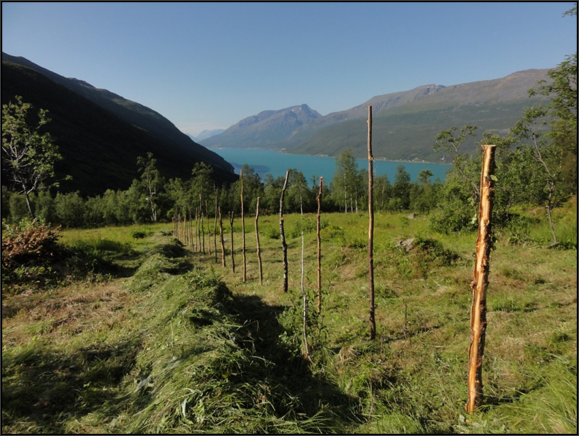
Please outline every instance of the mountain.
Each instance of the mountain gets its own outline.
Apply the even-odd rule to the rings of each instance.
[[[219,135],[214,136],[203,141],[203,145],[210,147],[235,148],[282,148],[291,144],[294,134],[304,126],[321,117],[317,111],[313,110],[305,104],[278,110],[269,110],[263,111],[256,115],[248,117],[227,129]]]
[[[192,140],[193,140],[197,142],[208,138],[222,133],[224,132],[224,129],[215,129],[211,130],[204,130],[197,135],[198,136],[188,135]]]
[[[79,191],[84,195],[97,195],[108,189],[126,189],[138,175],[136,165],[137,157],[152,152],[160,170],[167,177],[189,179],[195,162],[205,162],[212,166],[216,183],[230,182],[237,179],[232,166],[217,154],[194,142],[174,126],[170,121],[151,109],[103,89],[98,89],[87,83],[76,79],[68,79],[35,64],[24,58],[11,56],[2,52],[2,105],[14,100],[14,95],[21,95],[25,102],[31,103],[36,111],[40,108],[47,109],[52,120],[45,128],[55,137],[64,159],[55,167],[59,176],[70,174],[74,180],[61,182],[61,191]]]
[[[204,145],[237,148],[283,148],[289,153],[314,155],[321,154],[334,156],[349,148],[356,157],[367,157],[367,107],[371,104],[373,115],[373,153],[375,157],[393,160],[411,160],[438,161],[441,157],[431,149],[436,137],[440,131],[469,124],[477,125],[481,134],[488,129],[504,133],[523,115],[523,109],[542,101],[542,96],[528,97],[528,91],[542,79],[547,80],[548,69],[520,71],[499,79],[474,82],[449,86],[434,84],[420,86],[411,90],[377,96],[355,107],[323,116],[312,117],[290,131],[282,129],[272,120],[268,123],[250,123],[261,115],[246,118],[209,141],[204,141]],[[475,150],[474,140],[467,144],[469,152]]]

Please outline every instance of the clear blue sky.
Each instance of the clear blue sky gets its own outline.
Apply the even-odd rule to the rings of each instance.
[[[157,110],[184,132],[196,135],[205,129],[227,128],[244,118],[264,110],[274,110],[305,103],[323,115],[356,106],[377,95],[407,90],[430,83],[448,85],[500,78],[519,70],[554,67],[577,50],[577,19],[561,15],[573,6],[574,2],[388,3],[164,3],[42,3],[2,2],[2,51],[15,56],[22,56],[63,76],[81,79]]]

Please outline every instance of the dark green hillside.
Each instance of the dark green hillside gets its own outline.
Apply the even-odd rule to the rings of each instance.
[[[233,171],[232,167],[220,156],[193,141],[186,135],[180,131],[167,119],[157,112],[136,102],[124,98],[105,89],[99,89],[84,81],[76,79],[66,78],[34,63],[25,58],[12,56],[2,52],[2,60],[33,69],[57,83],[78,94],[131,124],[144,130],[164,141],[170,140],[172,147],[180,148],[189,152],[193,150],[198,158],[214,166],[218,166],[224,169]]]
[[[159,170],[167,177],[189,179],[194,164],[205,159],[197,153],[194,147],[179,146],[170,138],[157,136],[143,128],[133,125],[101,107],[34,70],[10,62],[2,61],[2,105],[13,100],[15,95],[21,95],[24,101],[32,104],[35,112],[40,108],[47,109],[52,120],[46,127],[49,132],[54,136],[64,159],[57,165],[57,173],[60,178],[69,173],[74,180],[62,182],[60,190],[64,192],[78,190],[84,195],[97,195],[108,189],[127,189],[134,178],[138,177],[136,161],[138,156],[145,156],[148,151],[152,152],[157,160]],[[219,183],[232,181],[237,178],[226,163],[222,166],[213,165],[215,178]]]

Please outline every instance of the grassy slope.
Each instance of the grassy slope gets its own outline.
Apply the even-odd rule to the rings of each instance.
[[[309,366],[301,356],[300,237],[297,224],[301,218],[297,215],[286,216],[290,265],[290,293],[281,293],[282,268],[277,216],[260,218],[264,281],[263,287],[258,284],[253,219],[246,219],[248,282],[242,283],[241,234],[236,232],[236,273],[215,263],[213,255],[196,253],[189,259],[177,246],[169,244],[168,225],[148,227],[149,236],[135,244],[130,236],[136,227],[62,232],[65,243],[87,238],[97,247],[134,245],[134,252],[112,252],[128,277],[99,281],[99,277],[52,291],[3,298],[3,432],[22,433],[48,432],[157,433],[187,432],[242,433],[436,433],[563,433],[576,431],[577,311],[577,251],[548,250],[539,244],[507,245],[507,235],[501,235],[491,258],[488,324],[484,368],[486,405],[472,417],[465,414],[467,353],[469,341],[470,283],[476,234],[445,237],[428,233],[425,219],[409,220],[402,215],[378,214],[376,220],[375,266],[378,339],[369,343],[366,250],[367,217],[362,214],[331,214],[323,217],[323,315],[310,332],[314,364]],[[316,233],[305,233],[305,284],[313,306],[316,277]],[[561,236],[576,234],[576,206],[557,217]],[[393,248],[394,242],[415,236],[424,242],[409,253]],[[545,223],[532,229],[533,239],[549,242]],[[238,218],[233,228],[240,233],[241,224]],[[122,244],[108,244],[101,239],[118,241]],[[315,216],[304,218],[312,225]]]
[[[485,131],[490,130],[506,133],[511,126],[520,118],[524,108],[532,105],[537,101],[522,100],[517,102],[501,103],[488,103],[480,105],[448,106],[420,108],[411,112],[405,107],[395,108],[373,117],[373,152],[374,156],[394,160],[424,160],[432,162],[438,162],[442,155],[432,150],[435,136],[442,131],[454,127],[459,128],[467,124],[473,124],[479,127],[479,140]],[[320,130],[298,146],[287,149],[290,153],[314,155],[320,153],[335,156],[346,149],[350,149],[355,157],[367,157],[367,123],[365,119],[356,119],[343,122]],[[474,153],[476,149],[474,139],[466,143],[466,150],[470,153]]]

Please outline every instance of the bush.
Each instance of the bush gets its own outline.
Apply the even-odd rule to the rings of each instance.
[[[32,283],[43,284],[54,277],[54,272],[50,265],[63,256],[64,250],[57,242],[60,227],[54,228],[42,225],[38,226],[31,225],[23,229],[17,227],[4,230],[8,236],[2,239],[2,279],[3,285],[8,285],[22,283]]]
[[[52,228],[44,225],[34,226],[22,230],[16,228],[11,232],[15,235],[2,239],[2,266],[8,270],[13,270],[21,266],[39,266],[45,263],[49,259],[53,259],[63,252],[57,241],[60,227]]]
[[[439,208],[431,214],[430,223],[431,230],[444,234],[448,234],[465,231],[466,232],[476,230],[478,226],[477,217],[477,212],[472,204],[468,202],[464,202],[459,199],[453,199],[443,202]]]
[[[288,236],[291,238],[295,238],[300,236],[302,232],[307,233],[316,232],[317,228],[317,220],[314,218],[305,218],[303,219],[292,223],[288,232]],[[328,224],[327,219],[320,219],[320,227],[321,229],[325,228]]]

